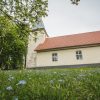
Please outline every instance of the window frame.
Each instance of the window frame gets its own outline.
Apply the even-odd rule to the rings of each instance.
[[[52,53],[52,61],[54,62],[58,61],[58,53]]]
[[[76,53],[76,59],[78,60],[82,60],[83,58],[82,50],[77,50]]]

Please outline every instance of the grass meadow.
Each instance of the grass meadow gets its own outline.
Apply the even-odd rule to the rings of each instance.
[[[70,68],[68,69],[55,69],[37,70],[23,70],[5,71],[0,71],[0,100],[100,100],[100,68]]]

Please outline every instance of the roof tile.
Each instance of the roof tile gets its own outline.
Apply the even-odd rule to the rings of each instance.
[[[34,50],[39,51],[41,51],[51,49],[60,48],[67,47],[78,46],[87,45],[100,43],[100,31],[96,31],[94,32],[90,32],[78,34],[68,35],[55,37],[47,38],[45,39],[44,43],[41,44],[37,46],[38,47]]]

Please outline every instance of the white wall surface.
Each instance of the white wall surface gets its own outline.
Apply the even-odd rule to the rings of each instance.
[[[85,64],[100,63],[100,46],[98,47],[91,47],[87,48],[73,49],[65,50],[53,51],[43,52],[37,53],[36,64],[37,67],[52,66],[66,65],[70,65]],[[81,50],[82,51],[83,59],[81,60],[77,60],[76,57],[76,52],[77,50]],[[52,53],[58,53],[58,61],[53,62],[52,59]]]
[[[39,32],[38,30],[37,36],[36,37],[37,37],[37,41],[35,42],[34,36],[35,38],[34,33],[32,33],[29,37],[28,46],[28,50],[26,63],[26,67],[29,68],[36,67],[36,52],[34,50],[39,44],[44,42],[46,37],[46,34],[44,30]]]

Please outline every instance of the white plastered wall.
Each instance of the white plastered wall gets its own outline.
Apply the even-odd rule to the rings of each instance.
[[[100,46],[98,47],[92,47],[84,48],[76,49],[62,50],[55,51],[41,52],[37,53],[37,55],[36,62],[37,60],[36,65],[37,67],[52,66],[68,65],[72,65],[83,64],[89,64],[96,63],[100,63]],[[83,59],[81,60],[77,60],[76,57],[76,52],[77,50],[81,50],[82,51]],[[52,60],[52,53],[58,53],[58,61],[54,62]]]
[[[37,38],[36,42],[35,40],[34,36],[35,38],[34,33],[31,33],[29,37],[28,45],[28,49],[26,63],[26,67],[29,68],[36,67],[36,55],[37,55],[35,51],[34,50],[39,44],[44,42],[47,35],[46,36],[45,30],[41,30],[43,31],[38,31],[37,34],[36,38]]]

